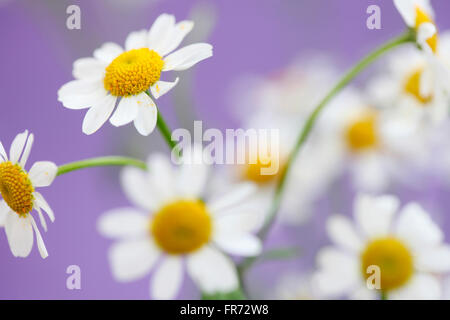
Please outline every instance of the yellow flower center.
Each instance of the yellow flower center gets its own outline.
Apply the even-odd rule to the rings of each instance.
[[[346,141],[348,146],[351,150],[356,152],[366,150],[375,147],[378,143],[378,137],[376,127],[376,116],[373,114],[367,114],[354,121],[347,127],[346,134]]]
[[[244,166],[243,175],[243,179],[251,181],[259,185],[265,185],[275,181],[279,178],[280,174],[284,167],[281,160],[276,157],[272,158],[267,156],[262,158],[258,156],[258,157],[255,163],[248,163]],[[268,174],[271,170],[275,171],[276,168],[278,170],[272,174]],[[269,172],[263,172],[267,170]]]
[[[404,285],[411,277],[413,273],[413,258],[408,248],[400,241],[394,238],[388,237],[374,240],[368,244],[361,256],[362,266],[362,271],[365,278],[367,278],[372,275],[366,271],[369,266],[378,266],[380,269],[380,278],[381,290],[387,291],[388,290],[395,289]]]
[[[417,31],[421,24],[426,23],[431,23],[435,26],[435,23],[431,17],[419,7],[417,5],[416,9],[416,13],[415,30]],[[430,47],[435,54],[437,50],[438,37],[437,33],[437,31],[434,35],[427,40],[427,43]]]
[[[12,164],[10,161],[6,162],[0,163],[0,193],[7,204],[13,211],[20,215],[24,215],[28,213],[32,210],[34,197],[33,196],[34,189],[27,173],[21,168],[19,164]]]
[[[151,225],[151,232],[158,246],[167,253],[172,254],[184,254],[192,252],[200,248],[204,245],[209,242],[212,231],[212,223],[211,218],[204,203],[198,200],[179,200],[165,206],[159,211],[156,214]]]
[[[422,67],[421,68],[417,70],[411,73],[411,74],[407,79],[404,86],[404,89],[406,93],[410,94],[419,101],[422,105],[426,105],[428,103],[433,99],[432,95],[425,96],[420,93],[420,81],[423,71]]]
[[[147,48],[143,48],[139,49],[134,49],[123,53],[113,60],[106,69],[106,73],[104,79],[104,88],[114,96],[126,96],[135,95],[144,91],[159,80],[164,63],[160,55],[156,52]]]

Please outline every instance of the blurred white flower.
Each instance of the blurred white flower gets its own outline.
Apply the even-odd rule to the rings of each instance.
[[[58,100],[62,102],[64,106],[70,109],[79,109],[90,108],[85,116],[82,129],[85,134],[91,134],[97,131],[109,118],[112,125],[117,126],[123,126],[133,121],[138,132],[143,135],[148,135],[154,130],[157,120],[157,107],[147,93],[148,89],[156,100],[173,88],[178,83],[178,77],[173,83],[160,80],[162,71],[179,71],[187,69],[207,58],[212,56],[212,45],[205,43],[198,43],[187,46],[172,53],[180,44],[184,38],[192,29],[195,24],[191,21],[182,21],[176,24],[174,16],[162,13],[156,20],[149,31],[143,30],[130,33],[125,42],[125,51],[120,45],[110,42],[106,43],[94,52],[94,57],[88,58],[82,58],[75,61],[73,67],[73,75],[76,79],[62,86],[58,92]]]
[[[270,297],[275,299],[284,300],[313,300],[320,299],[320,294],[314,286],[312,279],[312,274],[308,273],[304,274],[293,274],[286,274],[282,276],[275,290],[275,297]]]
[[[34,139],[33,134],[28,134],[28,130],[17,135],[11,145],[9,157],[0,141],[0,193],[4,199],[0,202],[0,226],[4,226],[11,251],[15,257],[27,257],[31,251],[33,245],[35,233],[38,248],[42,258],[46,258],[48,254],[44,243],[38,228],[31,212],[34,208],[38,213],[40,222],[46,232],[47,226],[42,210],[45,211],[52,222],[54,221],[54,213],[40,192],[35,191],[35,187],[46,187],[50,185],[56,176],[57,172],[57,167],[54,163],[46,161],[35,162],[29,171],[25,171],[25,166],[29,156]]]
[[[122,186],[128,197],[138,208],[122,208],[107,212],[99,221],[98,226],[100,234],[120,240],[109,250],[109,259],[114,277],[119,281],[131,281],[141,278],[155,268],[151,284],[151,296],[158,299],[170,299],[175,297],[182,283],[184,260],[189,275],[202,291],[209,294],[232,291],[238,287],[238,279],[234,264],[221,250],[233,255],[250,256],[259,254],[261,250],[260,240],[251,233],[258,229],[262,222],[257,213],[245,203],[246,198],[254,192],[254,185],[244,184],[234,186],[231,192],[207,200],[203,199],[209,167],[203,164],[194,164],[184,159],[180,167],[173,168],[168,158],[161,155],[154,155],[148,159],[148,172],[133,168],[126,168],[121,177]],[[161,262],[156,268],[156,262],[161,258]],[[196,150],[194,154],[201,154]]]
[[[376,299],[383,292],[388,299],[437,299],[442,298],[443,291],[442,284],[436,275],[450,271],[450,246],[444,243],[444,236],[441,230],[431,219],[428,213],[415,203],[411,203],[405,206],[395,218],[395,215],[399,208],[399,200],[392,196],[371,197],[363,195],[358,197],[355,202],[354,213],[354,225],[346,216],[336,215],[330,218],[327,223],[327,232],[334,245],[320,249],[317,258],[318,270],[314,277],[314,281],[321,293],[329,297],[339,297],[345,295],[354,299]],[[368,267],[377,265],[380,269],[380,279],[381,290],[369,289],[367,282],[373,285],[377,282],[368,278],[374,274]]]

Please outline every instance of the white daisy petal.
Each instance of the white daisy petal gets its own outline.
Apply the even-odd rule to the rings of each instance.
[[[435,248],[426,249],[419,253],[415,259],[415,263],[418,269],[429,272],[436,273],[444,273],[450,271],[450,245],[441,245]]]
[[[235,267],[232,261],[222,253],[215,249],[208,246],[205,247],[188,256],[187,259],[187,270],[190,276],[200,289],[202,291],[210,294],[220,292],[229,292],[238,288],[238,279]]]
[[[394,3],[397,9],[407,25],[407,26],[412,27],[415,25],[416,15],[415,9],[413,1],[409,0],[394,0]]]
[[[253,203],[249,203],[241,206],[237,206],[225,211],[220,211],[218,214],[217,212],[214,221],[214,227],[215,233],[219,236],[234,234],[240,234],[253,233],[260,229],[264,222],[265,218],[264,213],[260,212],[254,207]]]
[[[53,221],[54,223],[55,217],[53,211],[45,199],[40,193],[35,191],[33,194],[35,200],[35,204],[45,211],[49,217],[52,223]]]
[[[194,25],[193,21],[181,21],[171,28],[170,32],[165,40],[163,45],[159,46],[158,51],[162,56],[164,56],[171,52],[178,47],[187,34],[191,31]]]
[[[5,225],[5,229],[9,245],[12,252],[15,257],[27,257],[31,251],[33,244],[33,231],[30,217],[29,213],[26,217],[21,217],[17,214],[11,211],[10,211],[6,218]]]
[[[109,120],[111,124],[117,127],[125,125],[135,120],[138,114],[138,104],[139,100],[138,96],[131,96],[127,97],[122,97],[114,113]]]
[[[34,206],[34,207],[38,213],[39,218],[41,225],[45,232],[47,232],[47,230],[48,230],[46,221],[41,209],[39,206]]]
[[[183,268],[181,258],[177,256],[167,256],[158,268],[153,276],[151,283],[151,294],[153,298],[161,300],[166,300],[175,298],[181,286],[183,278]]]
[[[164,46],[165,41],[170,34],[175,24],[175,18],[173,15],[165,14],[161,14],[155,21],[149,31],[148,38],[148,44],[149,48],[154,50],[161,55],[160,48]]]
[[[0,227],[3,227],[5,223],[8,212],[11,211],[11,210],[4,200],[0,200]]]
[[[183,155],[182,164],[178,170],[177,185],[177,191],[180,196],[198,198],[203,196],[205,187],[207,180],[209,174],[210,166],[206,164],[203,158],[203,151],[201,147],[194,147],[192,154],[188,156],[186,152]]]
[[[384,196],[374,197],[366,195],[360,195],[356,198],[354,211],[355,213],[355,218],[362,231],[369,237],[385,236],[390,230],[393,217],[398,209],[399,205],[398,199],[392,196]]]
[[[123,50],[121,46],[115,43],[109,42],[103,44],[100,48],[96,49],[93,54],[95,58],[99,59],[102,63],[108,64],[123,52]]]
[[[174,82],[158,81],[152,86],[150,88],[152,94],[155,99],[157,99],[168,92],[169,91],[178,83],[179,79],[178,76]]]
[[[145,93],[142,93],[137,96],[138,98],[138,112],[137,116],[134,121],[134,124],[138,132],[142,135],[146,136],[150,134],[154,129],[157,123],[157,113],[158,111],[155,104],[151,98]]]
[[[117,98],[110,95],[106,95],[102,100],[98,102],[88,110],[83,121],[82,129],[83,133],[89,135],[94,133],[107,121],[114,109]]]
[[[351,251],[356,252],[360,250],[362,246],[362,241],[348,218],[340,215],[336,215],[329,218],[326,225],[328,235],[333,242],[341,247]]]
[[[103,236],[113,238],[135,238],[144,236],[148,233],[149,219],[143,213],[132,208],[121,208],[117,209],[111,210],[102,215],[99,219],[97,225],[98,230]]]
[[[106,64],[101,62],[95,58],[88,57],[86,58],[81,58],[77,60],[73,63],[73,75],[75,79],[97,79],[99,80],[103,78],[105,71]]]
[[[253,194],[256,190],[256,186],[251,183],[242,183],[235,186],[232,191],[227,193],[223,195],[219,198],[215,200],[210,201],[208,206],[210,210],[214,213],[214,212],[218,212],[225,209],[238,204]]]
[[[136,280],[149,273],[160,255],[160,251],[150,239],[145,238],[143,239],[122,241],[115,244],[109,249],[109,258],[114,278],[118,281],[125,282]]]
[[[0,156],[4,161],[8,161],[8,157],[3,145],[0,140]]]
[[[439,227],[433,222],[427,212],[425,212],[421,206],[415,203],[411,203],[404,207],[400,213],[396,226],[395,231],[396,236],[402,239],[411,247],[418,250],[422,249],[426,249],[439,244],[443,241],[443,234]]]
[[[209,44],[205,43],[195,43],[197,44],[192,44],[185,47],[176,51],[165,58],[164,59],[164,66],[163,71],[172,71],[170,70],[180,71],[185,70],[191,67],[197,63],[213,55],[212,50],[213,47]]]
[[[416,273],[410,281],[404,286],[397,290],[393,291],[388,294],[388,299],[397,300],[426,300],[430,299],[433,300],[440,299],[442,295],[442,289],[440,285],[438,280],[433,276],[428,274],[420,273]]]
[[[153,210],[156,206],[157,202],[153,195],[153,191],[146,172],[140,169],[132,167],[125,167],[121,172],[120,179],[122,188],[130,201],[139,207],[146,210]]]
[[[46,247],[39,230],[35,222],[33,217],[30,215],[29,217],[36,236],[36,240],[38,248],[39,251],[42,258],[44,259],[48,257],[48,253]]]
[[[148,34],[146,30],[138,30],[140,31],[135,31],[130,33],[127,38],[125,42],[125,47],[127,51],[129,50],[142,48],[147,47],[147,38]]]
[[[436,34],[437,30],[435,25],[431,23],[422,23],[419,27],[417,33],[417,41],[422,47],[427,49],[429,53],[433,51],[432,50],[428,44],[427,41],[429,39],[435,34]]]
[[[58,99],[63,105],[65,107],[69,109],[83,109],[88,108],[94,105],[103,99],[108,93],[104,88],[102,81],[94,80],[74,80],[67,83],[60,88],[58,92]]]
[[[159,203],[158,204],[159,206],[163,205],[171,200],[178,195],[173,194],[175,189],[174,176],[174,171],[171,164],[169,160],[165,155],[161,154],[152,154],[147,161],[149,178],[153,186],[154,186],[153,191],[154,194]]]
[[[35,163],[34,163],[29,172],[29,177],[34,187],[47,187],[52,183],[56,176],[58,168],[53,162],[47,161],[40,161]]]
[[[25,130],[24,132],[17,135],[13,141],[10,150],[10,155],[9,160],[14,164],[18,162],[24,148],[27,138],[28,134],[28,130]]]
[[[262,250],[262,244],[259,238],[253,235],[249,234],[245,234],[239,235],[233,234],[226,236],[215,236],[214,239],[215,244],[221,249],[226,252],[233,255],[244,256],[255,256],[260,254]]]
[[[24,168],[29,157],[30,153],[34,140],[34,136],[31,132],[27,140],[22,156],[19,163],[22,168]]]
[[[350,292],[349,298],[352,300],[376,300],[379,296],[379,291],[375,290],[370,290],[363,281],[363,285],[356,289],[351,293]]]

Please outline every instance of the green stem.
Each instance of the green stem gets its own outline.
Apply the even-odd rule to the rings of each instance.
[[[146,170],[147,167],[145,162],[132,158],[117,156],[107,156],[105,157],[101,157],[88,159],[74,162],[59,166],[57,174],[58,176],[69,172],[85,168],[105,166],[132,166]]]
[[[270,209],[268,218],[265,224],[258,234],[261,240],[265,239],[276,218],[276,215],[280,207],[287,178],[290,168],[302,146],[306,141],[317,119],[324,107],[364,69],[385,53],[394,48],[402,44],[415,41],[415,36],[413,32],[410,31],[382,45],[359,61],[356,65],[347,72],[341,79],[321,101],[315,108],[308,118],[300,134],[294,147],[289,156],[285,169],[282,173],[275,190],[274,198]],[[241,281],[244,273],[253,263],[258,257],[253,257],[245,259],[238,267]]]

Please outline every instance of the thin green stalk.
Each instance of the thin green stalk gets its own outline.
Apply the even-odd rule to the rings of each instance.
[[[88,159],[74,162],[59,166],[57,174],[58,176],[69,172],[74,171],[81,169],[93,167],[108,166],[132,166],[146,170],[147,167],[145,162],[133,158],[117,156],[107,156],[105,157],[101,157]]]
[[[382,45],[359,61],[355,66],[351,68],[331,90],[321,101],[310,115],[307,120],[288,159],[285,169],[282,173],[275,190],[274,198],[270,209],[268,218],[265,224],[258,234],[261,240],[265,239],[275,220],[278,211],[280,207],[287,178],[290,168],[302,146],[306,141],[318,118],[321,112],[327,104],[363,70],[386,52],[402,44],[415,41],[415,34],[411,31],[410,31]],[[243,274],[253,263],[258,257],[252,257],[244,260],[238,267],[239,274],[242,282]]]

